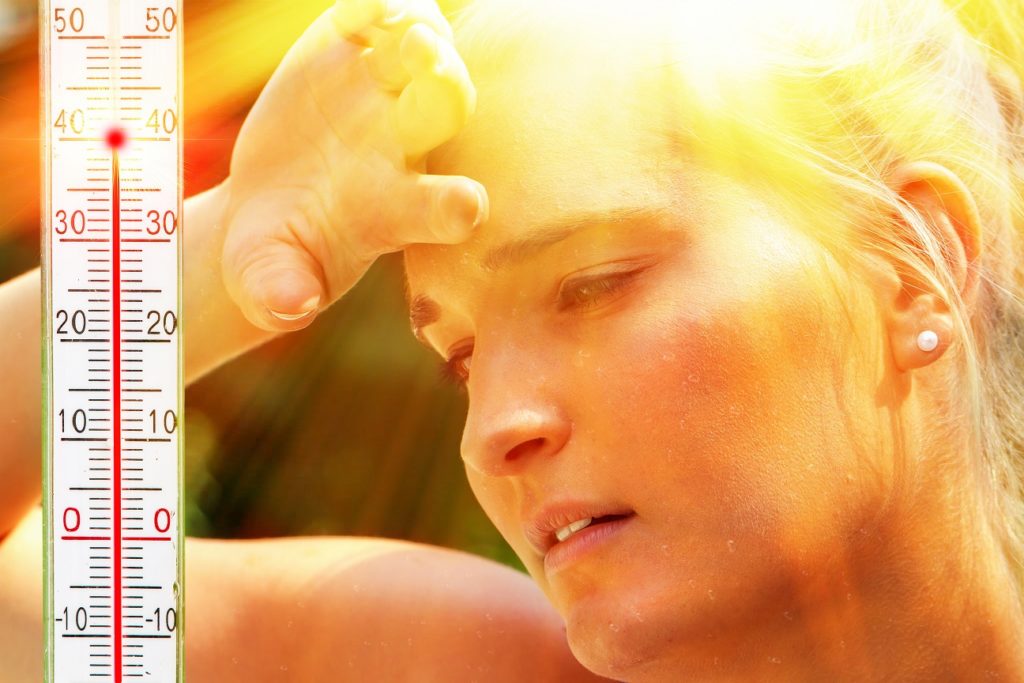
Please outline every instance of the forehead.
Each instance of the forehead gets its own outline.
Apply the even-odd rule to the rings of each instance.
[[[470,262],[481,263],[496,247],[545,225],[559,224],[570,217],[619,213],[623,207],[658,208],[673,203],[673,177],[682,166],[670,138],[662,134],[664,113],[660,110],[658,98],[651,96],[664,72],[651,66],[658,60],[640,48],[627,53],[592,36],[575,46],[534,41],[523,54],[494,63],[466,58],[478,92],[478,108],[462,132],[428,158],[428,173],[466,175],[484,184],[490,198],[490,219],[466,244],[450,246],[418,245],[406,249],[406,267],[410,292],[414,297],[438,280],[456,274]]]
[[[480,3],[483,20],[456,26],[456,44],[465,61],[478,92],[476,112],[456,138],[429,156],[429,173],[468,175],[483,183],[500,209],[507,206],[506,197],[522,197],[516,211],[540,213],[523,217],[533,221],[547,216],[550,206],[577,196],[593,202],[602,191],[620,184],[635,170],[653,169],[670,157],[671,140],[663,134],[674,73],[667,39],[655,39],[651,29],[652,15],[638,16],[612,3],[566,1],[557,3],[523,3],[522,16],[500,3]]]

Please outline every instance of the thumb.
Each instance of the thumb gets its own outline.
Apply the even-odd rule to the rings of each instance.
[[[283,332],[301,329],[309,325],[326,299],[322,268],[305,247],[294,230],[279,230],[272,226],[245,220],[245,213],[235,216],[228,231],[224,246],[222,268],[225,287],[245,316],[253,325],[269,331]]]
[[[459,176],[410,174],[404,178],[391,190],[392,196],[382,204],[385,215],[382,224],[390,234],[384,236],[391,252],[413,243],[455,244],[464,241],[487,220],[489,213],[489,199],[483,185],[469,178]]]

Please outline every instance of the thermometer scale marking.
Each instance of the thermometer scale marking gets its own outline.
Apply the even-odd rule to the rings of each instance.
[[[47,620],[45,675],[47,681],[182,681],[182,557],[180,516],[181,410],[180,276],[181,270],[180,1],[134,3],[115,0],[77,0],[67,3],[42,2],[43,153],[44,405],[44,484],[46,551],[45,604]]]

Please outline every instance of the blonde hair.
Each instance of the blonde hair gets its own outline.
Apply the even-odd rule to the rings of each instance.
[[[841,260],[856,265],[873,252],[885,255],[918,282],[939,293],[953,313],[954,331],[946,411],[932,436],[938,439],[958,433],[958,420],[969,420],[971,464],[994,494],[985,496],[986,512],[1011,567],[1024,588],[1024,170],[1024,115],[1020,85],[1024,72],[1024,10],[1016,0],[815,0],[756,0],[613,2],[563,0],[552,3],[449,0],[457,44],[476,82],[500,79],[502,61],[523,58],[546,25],[567,25],[543,19],[556,12],[582,34],[597,25],[612,62],[617,50],[645,50],[673,72],[670,86],[663,77],[651,77],[647,99],[664,107],[662,134],[690,158],[790,196],[787,204],[816,217],[815,236]],[[982,255],[974,265],[979,287],[974,302],[964,302],[938,233],[889,183],[892,170],[904,160],[930,160],[951,169],[965,182],[978,204],[982,225]]]

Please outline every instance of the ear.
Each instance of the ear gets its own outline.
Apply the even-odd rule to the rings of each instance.
[[[977,266],[981,251],[981,225],[976,203],[971,192],[959,177],[945,166],[927,160],[903,163],[893,171],[889,180],[890,187],[923,217],[936,236],[961,297],[969,306],[973,303],[978,287]],[[903,371],[927,366],[940,357],[953,340],[953,321],[946,295],[896,264],[887,269],[888,293],[883,303],[886,307],[886,323],[896,366]],[[927,330],[937,335],[937,345],[932,349],[927,342]]]

